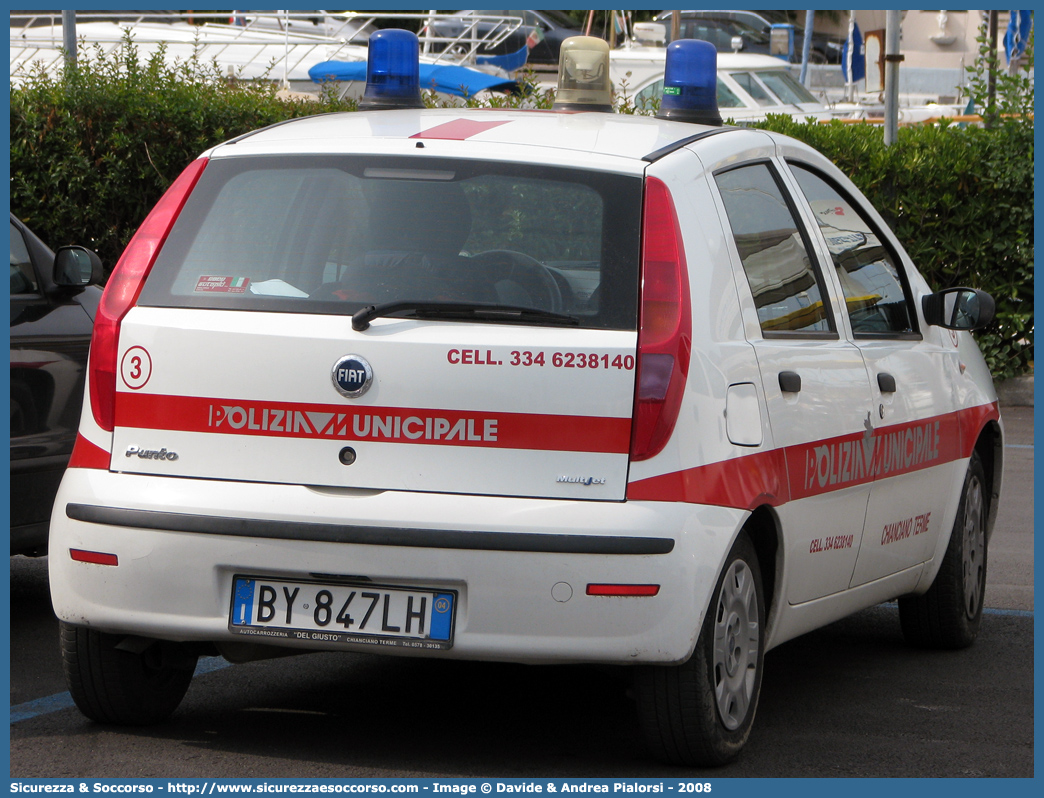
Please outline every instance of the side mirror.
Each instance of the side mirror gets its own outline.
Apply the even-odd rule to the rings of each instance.
[[[62,246],[57,250],[54,263],[53,276],[55,284],[62,287],[82,289],[89,285],[100,285],[103,280],[103,270],[101,260],[97,254],[92,251],[81,246]]]
[[[994,299],[986,292],[977,289],[957,287],[922,297],[922,309],[925,319],[928,324],[959,331],[970,331],[984,328],[994,319],[996,307]]]
[[[730,42],[733,52],[738,52],[743,49],[745,43],[743,37],[740,35],[735,35],[731,37],[731,42]]]

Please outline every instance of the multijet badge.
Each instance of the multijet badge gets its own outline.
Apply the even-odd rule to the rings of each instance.
[[[342,357],[335,363],[331,375],[334,386],[339,393],[348,398],[357,398],[364,394],[370,387],[373,379],[373,371],[368,361],[359,355],[350,354]]]

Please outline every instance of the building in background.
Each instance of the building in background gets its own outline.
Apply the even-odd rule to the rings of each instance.
[[[979,10],[909,10],[902,12],[901,51],[904,57],[900,70],[900,92],[905,95],[921,95],[926,99],[937,99],[943,103],[962,98],[967,81],[966,68],[973,65],[979,54],[978,35],[988,12]],[[846,37],[848,32],[848,11],[838,11],[831,15],[818,12],[814,27],[826,33]],[[856,10],[855,20],[864,37],[876,30],[884,31],[886,10]],[[813,72],[813,88],[832,88],[836,83],[836,78],[818,69]],[[999,11],[998,40],[1000,44],[1009,23],[1010,11]],[[1001,65],[1008,64],[1002,55]]]

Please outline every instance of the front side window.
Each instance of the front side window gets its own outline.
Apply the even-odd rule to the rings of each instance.
[[[715,178],[725,206],[728,219],[754,300],[762,330],[765,335],[832,332],[834,327],[821,282],[809,254],[809,249],[791,208],[787,202],[771,167],[766,163],[757,163],[718,173]]]
[[[28,250],[21,232],[12,222],[10,228],[10,295],[38,292],[38,287],[35,274]]]
[[[642,185],[640,178],[561,168],[440,159],[348,156],[295,156],[215,159],[209,163],[164,246],[142,294],[141,304],[298,312],[350,314],[366,306],[400,302],[445,302],[516,306],[577,316],[582,326],[635,329]]]
[[[767,92],[763,86],[758,82],[752,73],[748,72],[731,72],[730,75],[739,85],[741,89],[747,93],[760,106],[764,106],[779,105],[778,101]]]
[[[844,292],[847,311],[855,336],[871,337],[883,334],[908,334],[916,332],[907,294],[897,262],[872,226],[840,190],[809,169],[791,163],[792,171],[812,209],[825,239]]]
[[[698,39],[709,42],[714,45],[718,52],[726,53],[733,51],[733,38],[744,34],[747,39],[748,43],[753,40],[746,30],[741,28],[734,22],[726,20],[700,19],[681,20],[680,38]]]
[[[635,96],[634,102],[637,110],[649,112],[658,110],[662,99],[664,84],[664,80],[660,79],[639,91]],[[719,75],[716,82],[716,88],[717,102],[719,109],[739,108],[747,107],[738,97],[722,80]]]
[[[754,73],[783,103],[792,104],[815,103],[817,99],[804,86],[785,70],[769,70]]]
[[[541,10],[541,14],[547,19],[559,27],[566,28],[573,28],[577,26],[576,21],[571,18],[567,13],[559,10]],[[545,24],[545,28],[552,27]]]

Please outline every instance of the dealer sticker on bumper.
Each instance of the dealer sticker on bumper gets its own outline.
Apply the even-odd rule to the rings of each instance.
[[[355,584],[350,585],[287,581],[260,577],[236,576],[233,581],[229,628],[234,633],[262,638],[407,647],[431,649],[451,648],[456,595],[454,591],[430,590]]]

